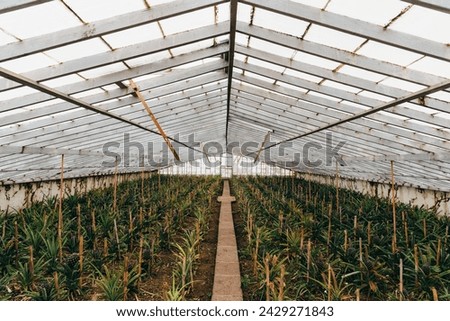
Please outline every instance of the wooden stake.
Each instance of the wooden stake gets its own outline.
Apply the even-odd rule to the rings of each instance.
[[[143,252],[143,248],[144,240],[142,236],[141,235],[139,246],[138,264],[138,277],[139,275],[138,285],[141,280],[142,270]]]
[[[392,252],[395,253],[397,249],[396,227],[396,209],[395,190],[395,185],[394,166],[394,162],[395,161],[391,160],[391,179],[392,183],[391,192],[392,201],[393,219],[393,228],[392,247]]]
[[[436,255],[436,265],[440,266],[438,265],[440,265],[441,247],[441,238],[438,238],[437,250],[435,251],[437,252]]]
[[[19,247],[18,229],[17,219],[16,221],[15,219],[14,224],[14,238],[15,256],[15,263],[16,267],[18,267],[18,263]]]
[[[114,229],[116,241],[118,254],[118,257],[120,257],[120,245],[118,232],[117,223],[116,219],[114,219]]]
[[[362,242],[362,238],[359,238],[359,259],[362,264],[363,258],[363,251]]]
[[[76,209],[77,215],[77,235],[79,240],[80,240],[82,232],[81,231],[82,226],[81,225],[81,208],[79,203],[77,206],[77,211]]]
[[[103,241],[103,256],[106,257],[107,257],[108,253],[108,241],[106,237],[105,237]]]
[[[256,233],[256,243],[255,248],[253,266],[253,270],[256,277],[257,275],[257,268],[258,258],[259,246],[260,238],[259,240],[260,234],[260,228],[257,228]]]
[[[117,195],[118,175],[118,159],[116,156],[115,164],[115,168],[113,186],[113,211],[115,214],[117,207]]]
[[[301,230],[300,235],[301,233],[300,238],[301,236],[300,243],[300,247],[301,251],[303,251],[304,245],[304,229],[302,226]]]
[[[444,248],[447,248],[447,243],[449,228],[449,226],[446,227],[445,237],[444,244]]]
[[[284,300],[284,296],[285,280],[285,266],[286,265],[282,264],[280,270],[279,287],[278,295],[278,299],[279,301],[283,301]]]
[[[348,234],[347,230],[344,230],[344,249],[345,253],[347,253],[348,247]]]
[[[340,205],[339,204],[339,193],[340,183],[339,168],[339,164],[336,160],[336,210],[338,213]]]
[[[60,177],[59,200],[58,221],[58,236],[59,254],[59,258],[60,262],[62,262],[63,250],[62,240],[63,220],[62,208],[64,192],[64,154],[62,154],[61,157],[61,166],[60,164],[61,172]]]
[[[128,290],[128,281],[129,276],[128,269],[128,255],[125,255],[124,260],[124,265],[123,284],[124,287],[123,292],[123,300],[125,301],[127,300]]]
[[[92,224],[93,240],[93,248],[95,251],[96,247],[96,220],[95,209],[92,209],[91,212]]]
[[[143,166],[141,173],[141,195],[142,203],[144,203],[144,197],[145,199],[144,190],[144,179],[145,177],[144,172],[144,168]]]
[[[331,301],[332,296],[331,293],[331,267],[329,263],[328,266],[328,301]]]
[[[355,239],[357,235],[357,228],[358,222],[356,214],[354,217],[354,235]]]
[[[329,207],[328,216],[328,226],[327,243],[327,251],[329,251],[330,244],[331,240],[332,224],[332,206],[330,203]]]
[[[408,223],[405,212],[402,212],[402,216],[404,223],[404,230],[405,238],[406,248],[410,247],[409,246],[409,242],[408,227]]]
[[[33,247],[31,246],[29,246],[29,251],[30,255],[29,262],[29,270],[31,278],[31,287],[34,288],[34,264]]]
[[[266,293],[266,301],[270,301],[270,276],[269,259],[269,255],[267,254],[264,260],[265,272]]]
[[[144,237],[143,236],[143,209],[144,208],[140,207],[139,214],[139,230],[140,238]]]
[[[356,301],[360,301],[360,290],[359,287],[356,291]]]
[[[400,283],[399,287],[400,293],[400,301],[404,300],[403,299],[403,261],[404,260],[400,259],[399,270],[400,268]]]
[[[310,273],[311,257],[311,242],[312,241],[308,240],[307,247],[307,282],[309,282]]]
[[[431,288],[431,289],[433,296],[433,300],[435,301],[439,301],[439,296],[436,288],[434,287]]]
[[[79,260],[80,270],[79,287],[81,288],[83,284],[82,276],[83,270],[83,262],[84,256],[83,258],[84,248],[84,239],[82,235],[80,235],[79,240]]]
[[[415,246],[414,244],[414,254],[415,272],[415,281],[417,287],[418,285],[418,280],[419,262],[418,247],[417,243]]]
[[[59,296],[59,281],[58,272],[55,271],[53,274],[55,290],[57,299]]]
[[[371,221],[369,221],[368,223],[367,230],[368,244],[370,247],[371,241]]]
[[[423,220],[423,226],[424,240],[427,236],[427,225],[425,217]]]
[[[132,212],[133,211],[129,210],[129,236],[130,236],[129,250],[130,254],[133,250],[133,237],[132,239],[133,231],[133,227],[134,229],[133,223],[133,219]]]

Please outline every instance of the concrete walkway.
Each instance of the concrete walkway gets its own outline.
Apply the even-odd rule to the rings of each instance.
[[[229,181],[225,179],[224,184],[223,195],[217,199],[221,204],[219,223],[218,239],[213,290],[212,301],[242,301],[243,297],[241,287],[241,280],[238,256],[236,239],[233,222],[231,203],[235,201],[234,197],[230,196]]]

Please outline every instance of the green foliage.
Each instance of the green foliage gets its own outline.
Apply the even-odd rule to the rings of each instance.
[[[265,177],[232,179],[232,187],[237,198],[239,210],[243,223],[242,229],[248,233],[248,246],[240,252],[254,253],[258,244],[257,262],[258,274],[248,273],[253,280],[246,280],[246,284],[252,284],[256,281],[260,284],[258,292],[252,296],[264,300],[266,291],[262,267],[266,254],[275,255],[286,262],[286,298],[297,300],[327,300],[331,288],[331,300],[355,300],[357,291],[361,300],[399,300],[401,295],[402,299],[417,300],[433,300],[433,295],[438,294],[441,300],[450,286],[450,263],[448,234],[449,218],[441,217],[430,211],[397,203],[396,233],[397,249],[392,251],[393,227],[392,204],[389,200],[366,196],[356,192],[340,189],[338,201],[336,187],[323,185],[296,178]],[[404,293],[399,294],[400,259],[403,263]],[[333,280],[329,286],[327,269],[329,263],[333,268]],[[418,251],[418,269],[415,268],[414,246]],[[311,253],[306,249],[309,241],[311,245]]]

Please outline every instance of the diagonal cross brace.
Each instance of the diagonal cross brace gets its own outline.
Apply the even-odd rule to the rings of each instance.
[[[153,113],[150,107],[141,93],[137,85],[134,81],[130,79],[129,82],[130,83],[130,87],[135,93],[154,123],[158,130],[160,134],[161,135],[177,161],[181,161],[179,156],[163,129],[160,125],[157,119]]]

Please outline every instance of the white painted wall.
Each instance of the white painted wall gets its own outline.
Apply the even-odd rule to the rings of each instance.
[[[35,202],[41,201],[52,196],[59,196],[59,190],[60,180],[55,180],[53,181],[47,181],[0,186],[0,211],[6,211],[9,207],[9,211],[13,210],[17,210],[28,206]],[[95,176],[76,178],[69,178],[64,180],[65,195],[72,195],[76,193],[82,194],[93,189],[109,187],[113,185],[114,179],[114,175],[105,175],[101,176]],[[130,174],[118,174],[118,183],[129,180],[141,179],[142,175],[141,173]],[[148,178],[151,174],[147,172],[143,175]]]
[[[396,186],[396,198],[399,202],[412,205],[423,206],[428,209],[435,209],[438,214],[450,216],[450,193],[446,192],[419,189],[412,187],[400,186]],[[391,198],[391,184],[371,182],[353,179],[346,179],[341,177],[339,180],[339,186],[346,189],[353,190],[366,194],[383,198]],[[335,177],[309,174],[305,173],[299,175],[305,179],[328,185],[336,185]]]

